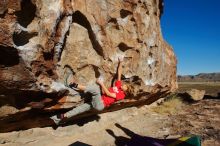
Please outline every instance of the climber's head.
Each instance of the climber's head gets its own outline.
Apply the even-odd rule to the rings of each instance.
[[[133,92],[134,88],[129,84],[123,84],[121,87],[121,88],[124,92],[126,95],[127,96],[129,96],[133,94]]]

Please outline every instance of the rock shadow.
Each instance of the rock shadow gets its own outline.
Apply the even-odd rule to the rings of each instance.
[[[82,26],[88,30],[89,37],[91,42],[94,49],[97,53],[99,55],[103,57],[105,57],[104,54],[104,53],[103,49],[99,43],[96,38],[96,36],[92,29],[90,22],[88,20],[85,15],[83,15],[80,11],[76,11],[72,16],[73,20],[72,18],[73,21],[71,22],[76,23]]]
[[[20,112],[18,112],[15,114],[10,115],[6,117],[1,117],[0,120],[0,133],[4,133],[14,131],[22,130],[26,130],[31,128],[35,128],[51,126],[53,123],[51,119],[49,119],[48,115],[49,114],[42,111],[35,109],[31,109],[31,110]]]
[[[69,119],[67,123],[62,126],[66,126],[75,125],[75,124],[81,127],[82,126],[83,126],[88,123],[94,121],[99,121],[100,120],[100,116],[98,115],[92,115],[87,117],[81,118],[79,118],[76,116],[72,118],[76,118],[76,120],[71,120],[71,118]],[[80,114],[79,117],[81,117]]]
[[[121,9],[120,12],[120,17],[123,19],[127,17],[128,15],[132,15],[133,13],[130,11],[123,9]]]
[[[206,95],[205,94],[204,99],[220,99],[220,92],[218,93],[216,94],[218,95]]]
[[[35,4],[33,4],[31,0],[25,0],[21,1],[21,11],[19,11],[15,13],[17,17],[17,20],[20,25],[24,27],[26,27],[31,23],[35,16],[36,8]]]
[[[12,47],[8,47],[0,46],[0,66],[11,67],[15,65],[18,65],[19,63],[19,53],[17,49]]]
[[[71,146],[93,146],[82,142],[76,141],[78,142],[73,142],[75,143],[68,145]]]
[[[177,96],[181,98],[182,99],[184,99],[182,100],[188,103],[193,103],[197,102],[193,100],[189,94],[185,93],[178,93]]]
[[[122,42],[118,45],[118,48],[123,52],[125,52],[130,49],[133,49],[133,47],[130,47],[126,44]]]
[[[126,135],[130,137],[131,138],[129,138],[122,136],[116,136],[114,132],[112,130],[108,129],[106,129],[107,133],[113,137],[115,138],[115,145],[120,146],[155,146],[164,146],[168,145],[181,146],[196,146],[185,141],[181,141],[177,139],[160,139],[144,136],[139,135],[128,129],[124,127],[119,124],[116,123],[115,126],[122,130]],[[192,137],[189,139],[194,138],[198,141],[195,141],[200,144],[201,143],[200,138],[196,137]]]
[[[14,33],[13,36],[13,40],[15,45],[18,46],[22,46],[30,42],[29,41],[29,40],[34,37],[38,35],[38,33],[34,32],[36,33],[29,33],[25,31],[23,31],[19,33]]]
[[[2,106],[7,105],[12,106],[19,110],[24,108],[26,107],[30,107],[34,109],[42,109],[46,106],[50,106],[56,104],[56,102],[63,96],[56,94],[58,93],[47,93],[39,91],[26,91],[28,90],[19,91],[11,89],[12,90],[2,89],[0,87],[0,95],[2,96],[0,99],[0,106]]]

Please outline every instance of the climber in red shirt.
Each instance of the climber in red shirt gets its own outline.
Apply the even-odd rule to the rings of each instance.
[[[90,110],[93,108],[99,111],[103,110],[104,108],[109,106],[117,101],[122,100],[124,99],[126,94],[130,93],[132,88],[129,86],[125,84],[122,85],[121,79],[122,71],[122,66],[123,58],[119,58],[118,60],[119,60],[117,71],[117,81],[115,82],[115,86],[108,89],[105,85],[104,86],[103,79],[99,78],[98,78],[96,82],[98,84],[88,85],[86,86],[80,85],[74,82],[70,83],[68,86],[73,89],[77,89],[85,92],[86,93],[90,93],[92,97],[92,102],[90,103],[85,103],[71,110],[66,113],[57,115],[50,117],[54,122],[54,123],[58,125],[62,120],[66,118],[70,118],[74,116]]]
[[[117,80],[115,83],[115,86],[108,89],[109,92],[111,92],[107,94],[105,91],[103,95],[102,94],[102,99],[105,106],[106,107],[110,106],[110,105],[119,100],[120,100],[124,99],[125,95],[124,91],[125,93],[127,90],[127,85],[124,85],[122,86],[121,80]],[[101,82],[99,84],[99,81],[97,81],[98,83],[102,88],[102,89],[106,88],[102,86],[106,86]]]

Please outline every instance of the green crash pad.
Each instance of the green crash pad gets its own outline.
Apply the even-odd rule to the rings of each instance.
[[[190,136],[186,137],[183,137],[179,138],[175,141],[170,144],[166,145],[169,146],[201,146],[201,138],[198,136]]]

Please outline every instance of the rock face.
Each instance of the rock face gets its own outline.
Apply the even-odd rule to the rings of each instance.
[[[41,112],[73,107],[84,102],[79,96],[71,97],[78,94],[63,86],[65,70],[65,66],[70,66],[74,72],[73,78],[78,82],[83,84],[94,83],[96,78],[102,75],[106,84],[110,86],[117,67],[118,57],[123,56],[124,60],[123,77],[125,82],[132,85],[135,89],[133,95],[126,100],[116,104],[115,107],[120,108],[141,103],[148,100],[153,101],[169,92],[173,91],[177,88],[176,79],[176,59],[171,47],[163,40],[160,27],[160,18],[163,8],[163,0],[73,0],[5,0],[0,2],[0,82],[1,106],[8,105],[15,107],[17,112],[13,111],[10,117],[17,113],[30,112],[30,103],[40,101],[44,103],[45,107],[40,110]],[[45,100],[46,97],[53,100]],[[7,122],[6,118],[2,123]]]

